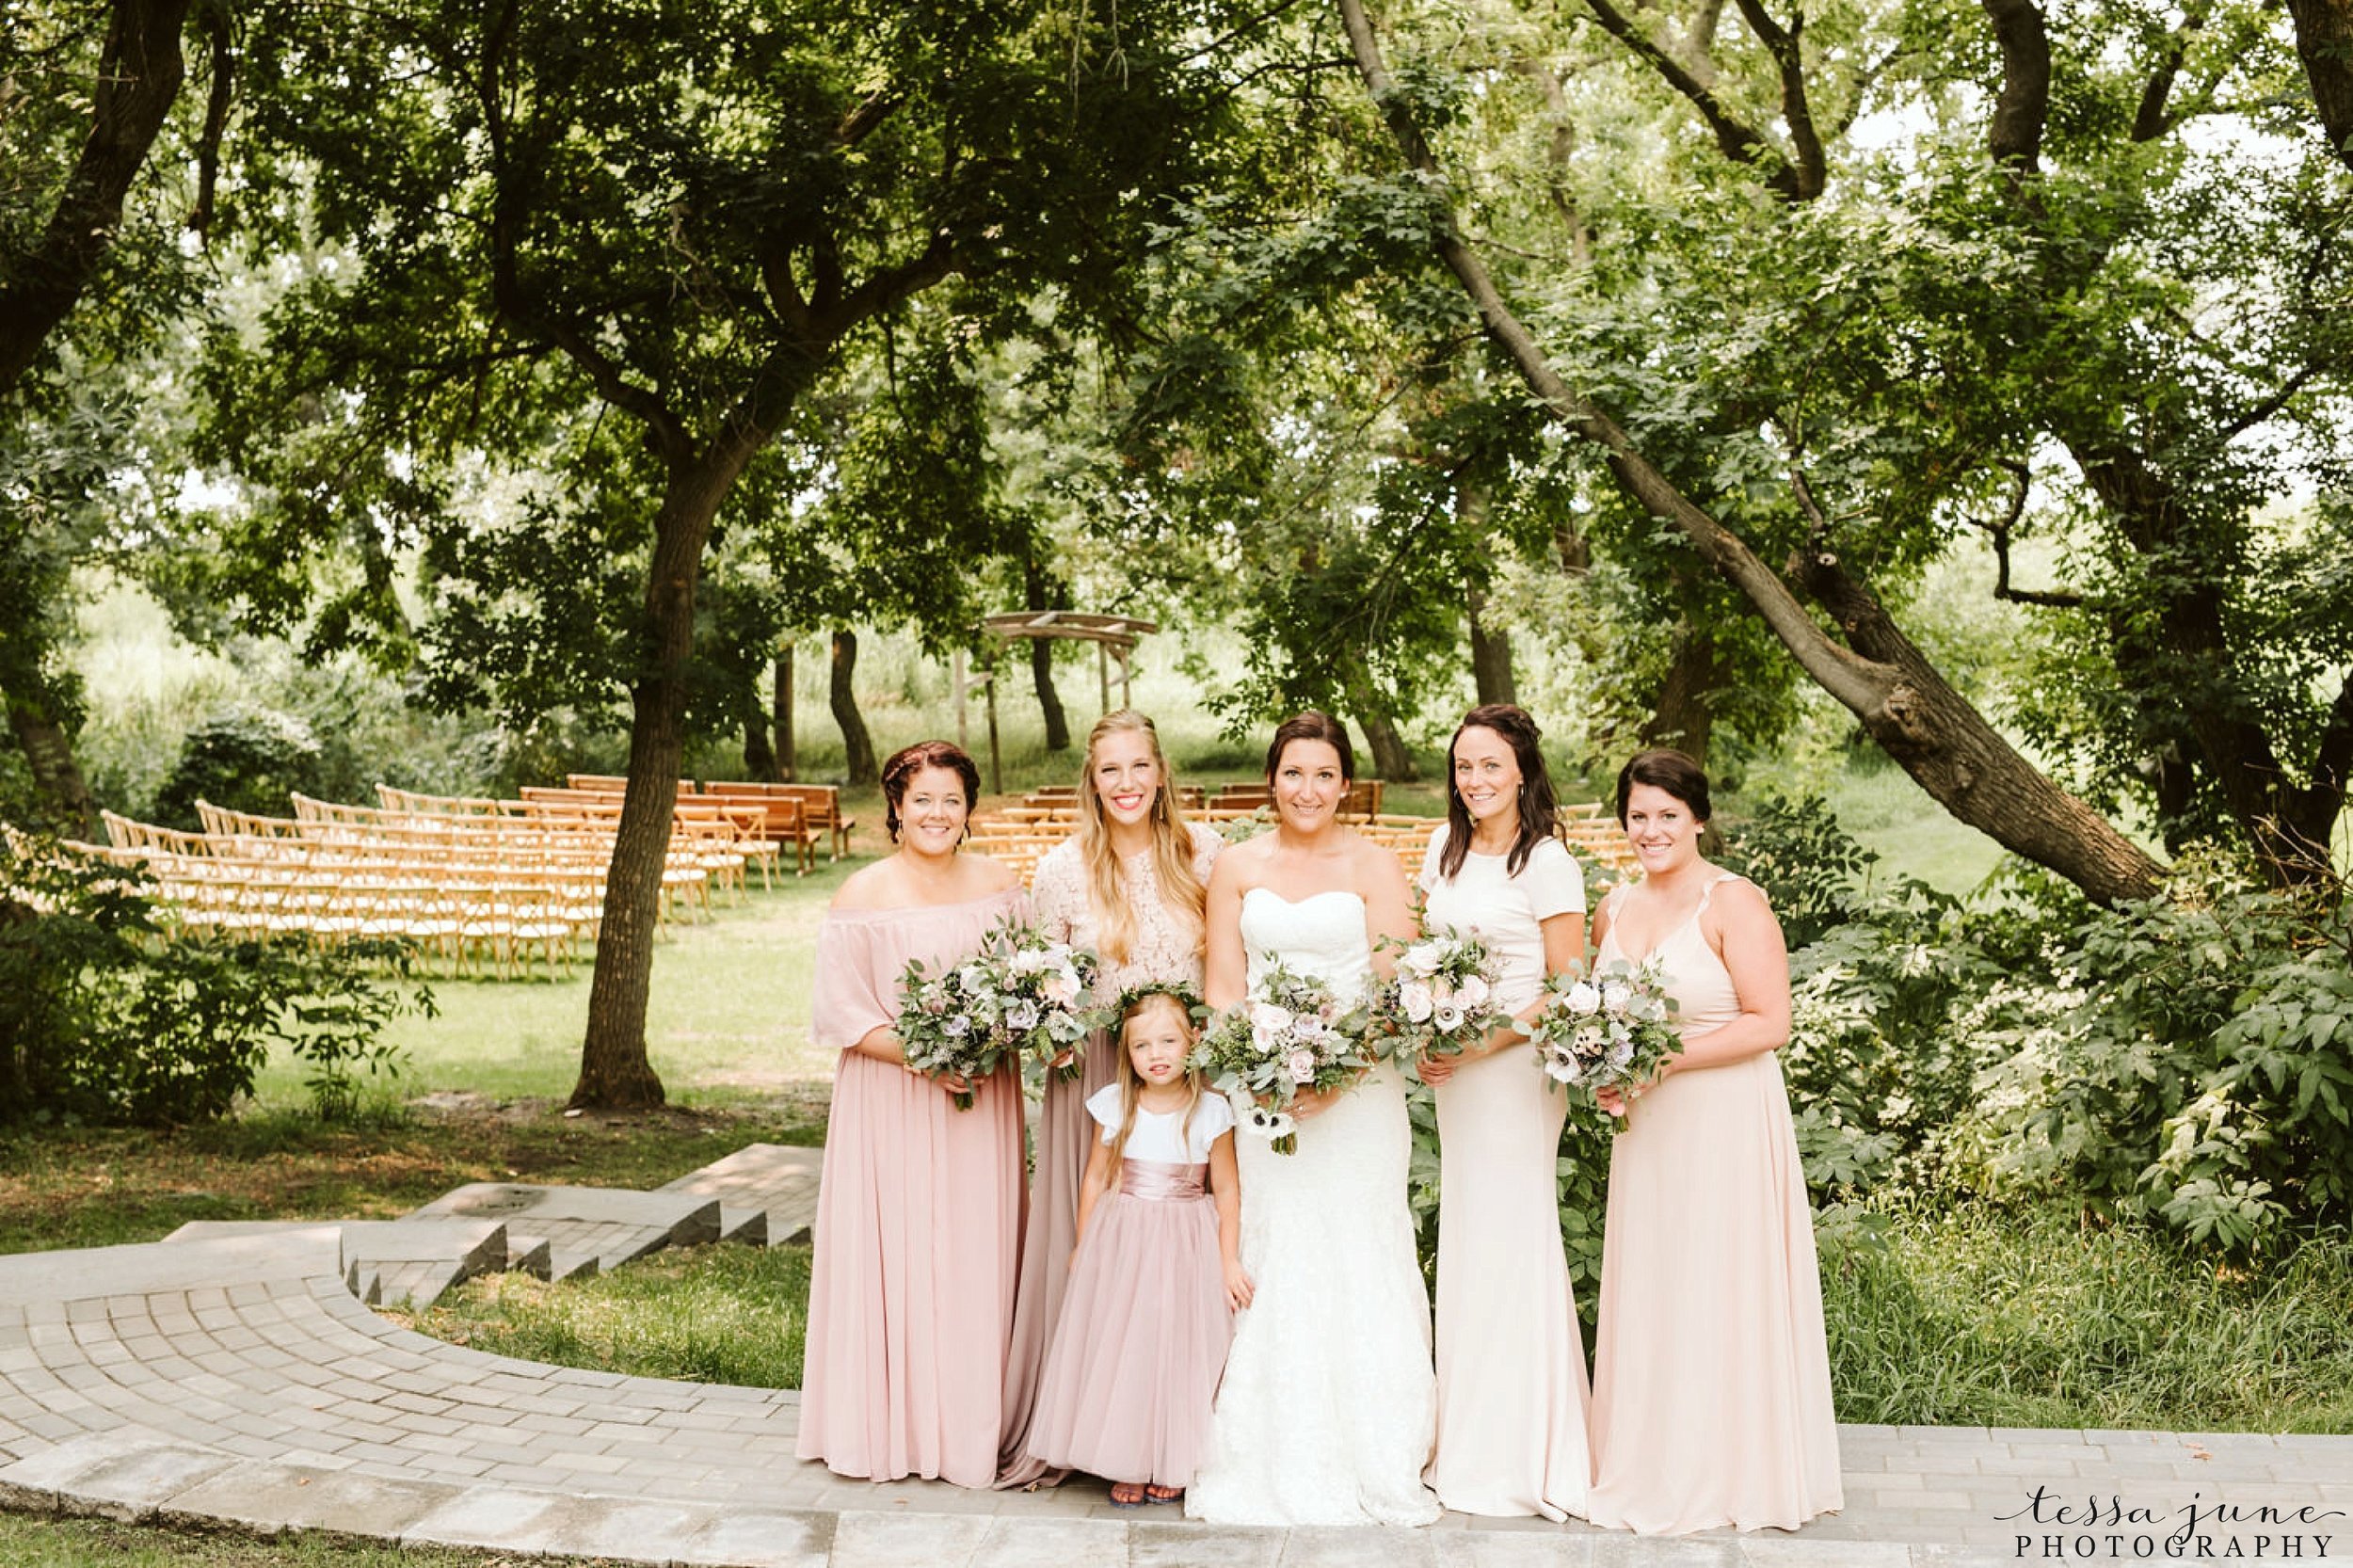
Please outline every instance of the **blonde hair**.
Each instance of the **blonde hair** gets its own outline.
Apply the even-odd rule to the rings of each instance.
[[[1129,1023],[1158,1005],[1175,1009],[1189,1041],[1197,1035],[1193,1017],[1181,997],[1157,989],[1135,997],[1122,1011],[1118,1033],[1117,1080],[1121,1090],[1121,1120],[1109,1145],[1113,1192],[1119,1190],[1125,1149],[1139,1112],[1144,1082],[1135,1068],[1128,1036]],[[1200,1074],[1188,1066],[1184,1077],[1189,1094],[1178,1118],[1179,1140],[1186,1138],[1204,1090]]]
[[[1140,734],[1147,740],[1160,777],[1146,821],[1151,835],[1153,866],[1161,899],[1192,930],[1196,956],[1206,946],[1206,884],[1193,868],[1195,851],[1176,800],[1173,779],[1152,719],[1135,710],[1121,710],[1103,715],[1089,733],[1080,791],[1079,849],[1097,925],[1097,952],[1108,964],[1118,965],[1129,958],[1135,937],[1135,920],[1126,892],[1124,869],[1112,839],[1110,820],[1095,779],[1096,749],[1104,738],[1116,733]]]

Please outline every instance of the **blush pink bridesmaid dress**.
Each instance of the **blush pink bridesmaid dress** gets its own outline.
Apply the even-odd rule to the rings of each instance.
[[[1027,917],[1028,900],[1019,888],[954,905],[829,912],[819,934],[811,1035],[817,1045],[840,1049],[818,1201],[797,1453],[842,1475],[886,1480],[915,1475],[984,1489],[995,1480],[1024,1203],[1022,1095],[1012,1066],[976,1086],[973,1109],[960,1112],[933,1081],[848,1048],[872,1029],[896,1019],[899,979],[910,960],[948,961],[975,950],[988,928],[1009,915]]]

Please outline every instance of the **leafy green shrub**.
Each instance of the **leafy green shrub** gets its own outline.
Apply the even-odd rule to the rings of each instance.
[[[277,1045],[308,1062],[313,1107],[323,1118],[348,1115],[359,1107],[360,1072],[390,1075],[398,1069],[394,1048],[378,1038],[382,1025],[406,1006],[394,980],[406,970],[406,955],[379,948],[316,951],[301,946],[255,942],[212,943],[174,938],[159,917],[152,886],[136,875],[26,840],[0,845],[0,1119],[66,1117],[91,1123],[171,1124],[218,1117],[251,1092],[255,1072]],[[430,994],[420,992],[416,1005],[430,1009]]]
[[[2088,915],[2052,956],[2048,987],[2010,997],[2008,1008],[1987,1018],[2001,1050],[1956,1142],[1970,1141],[1993,1182],[2069,1191],[2104,1214],[2155,1218],[2194,1242],[2238,1250],[2276,1243],[2286,1227],[2353,1220],[2353,902],[2262,888],[2242,865],[2214,856],[2185,856],[2159,897]]]
[[[185,828],[198,826],[198,800],[236,810],[280,817],[288,813],[290,792],[321,793],[321,745],[308,725],[296,717],[256,708],[239,707],[211,718],[188,733],[173,771],[158,792],[154,809],[165,823]]]
[[[1744,816],[1718,824],[1725,830],[1725,841],[1717,857],[1726,868],[1742,873],[1766,892],[1792,950],[1805,946],[1848,920],[1860,880],[1878,857],[1843,830],[1824,798],[1811,793],[1796,800],[1768,794]]]

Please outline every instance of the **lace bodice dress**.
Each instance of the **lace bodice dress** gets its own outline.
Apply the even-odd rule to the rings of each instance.
[[[1430,1524],[1440,1510],[1419,1477],[1431,1448],[1435,1400],[1429,1310],[1406,1195],[1411,1139],[1401,1079],[1385,1064],[1323,1112],[1298,1124],[1296,1154],[1276,1155],[1268,1141],[1243,1130],[1235,1135],[1242,1197],[1241,1259],[1257,1288],[1253,1304],[1240,1316],[1211,1427],[1209,1455],[1188,1494],[1187,1512],[1211,1522],[1267,1525]],[[1365,904],[1354,893],[1334,889],[1293,903],[1266,888],[1251,888],[1241,901],[1241,928],[1253,984],[1273,960],[1323,980],[1343,997],[1361,995],[1372,978]]]
[[[1079,1187],[1095,1137],[1083,1102],[1117,1079],[1117,1048],[1106,1033],[1088,1042],[1080,1080],[1048,1080],[1034,1132],[1035,1164],[1022,1249],[1018,1290],[1004,1390],[1005,1428],[1000,1445],[999,1487],[1051,1484],[1063,1475],[1032,1453],[1032,1429],[1043,1368],[1070,1275]],[[1166,905],[1149,851],[1124,861],[1122,884],[1133,921],[1128,951],[1118,962],[1106,964],[1097,990],[1107,1000],[1145,981],[1176,981],[1197,986],[1202,979],[1197,929]],[[1046,854],[1032,876],[1032,896],[1036,921],[1048,937],[1099,950],[1101,931],[1080,843],[1072,838]],[[1205,825],[1189,824],[1195,872],[1205,883],[1225,840]]]

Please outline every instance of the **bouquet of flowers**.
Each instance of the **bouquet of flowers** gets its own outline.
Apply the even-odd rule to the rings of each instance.
[[[1390,1040],[1386,1049],[1407,1077],[1419,1080],[1418,1063],[1426,1056],[1455,1056],[1506,1017],[1492,997],[1497,967],[1490,948],[1474,934],[1463,934],[1442,927],[1417,941],[1385,941],[1401,950],[1394,977],[1376,987],[1373,1008]]]
[[[1678,1004],[1663,991],[1654,965],[1638,968],[1619,960],[1590,976],[1554,975],[1547,980],[1541,1007],[1529,1029],[1541,1067],[1552,1082],[1592,1093],[1608,1088],[1629,1089],[1649,1080],[1667,1057],[1681,1051],[1681,1039],[1673,1023]]]
[[[1099,969],[1093,952],[1048,940],[1035,928],[1008,921],[991,930],[974,953],[931,971],[920,960],[910,963],[901,981],[902,1007],[898,1027],[908,1065],[933,1078],[957,1075],[977,1082],[1010,1059],[1043,1064],[1066,1057],[1057,1071],[1070,1079],[1080,1071],[1078,1055],[1091,1017],[1083,1003]],[[970,1110],[974,1097],[968,1092],[953,1096],[958,1110]]]
[[[1225,1091],[1245,1093],[1257,1101],[1244,1122],[1252,1132],[1270,1139],[1276,1154],[1296,1152],[1295,1121],[1286,1109],[1303,1087],[1323,1092],[1345,1086],[1375,1061],[1367,1040],[1368,1016],[1364,1006],[1344,1007],[1325,983],[1275,965],[1265,970],[1246,1001],[1215,1016],[1203,1032],[1188,1064]]]

